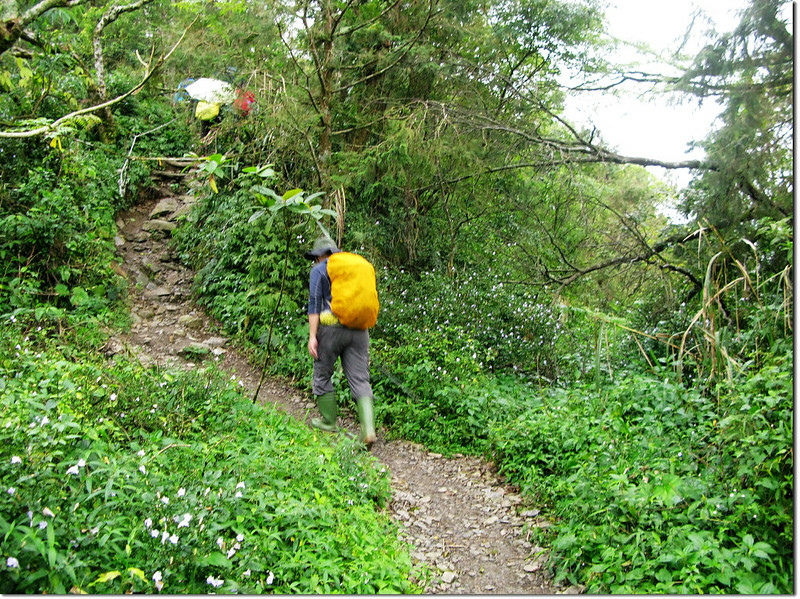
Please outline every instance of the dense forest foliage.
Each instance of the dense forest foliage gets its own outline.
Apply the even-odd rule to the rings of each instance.
[[[602,4],[593,0],[267,0],[261,3],[136,0],[0,0],[0,399],[2,406],[0,477],[0,592],[98,592],[416,592],[426,574],[416,569],[380,510],[391,491],[384,471],[351,445],[331,443],[270,410],[255,406],[211,364],[192,374],[152,368],[100,351],[109,335],[130,326],[127,281],[117,273],[115,215],[150,196],[150,174],[170,158],[190,156],[203,187],[172,239],[182,261],[196,269],[195,297],[260,365],[308,390],[310,381],[305,304],[308,266],[302,253],[322,231],[375,263],[382,306],[371,344],[377,418],[384,434],[419,441],[437,452],[483,454],[547,514],[555,526],[530,532],[550,551],[553,577],[602,593],[790,593],[794,587],[793,488],[793,38],[784,1],[751,0],[732,32],[711,32],[697,56],[669,56],[681,76],[643,73],[609,63]],[[696,141],[706,157],[679,163],[620,155],[595,132],[574,127],[563,117],[565,71],[597,79],[636,81],[689,101],[718,103],[722,112],[712,134]],[[184,84],[200,77],[220,78],[255,99],[253,105],[225,104],[214,122],[199,122]],[[677,192],[647,173],[645,165],[691,170],[691,184]],[[669,221],[662,208],[676,205],[683,218]]]

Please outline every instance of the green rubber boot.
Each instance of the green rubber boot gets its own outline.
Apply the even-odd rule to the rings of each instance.
[[[335,392],[329,392],[317,397],[317,404],[322,418],[311,418],[311,425],[315,428],[328,432],[334,432],[338,431],[337,421],[338,411],[338,406]]]
[[[357,408],[361,432],[358,439],[369,448],[377,439],[374,427],[373,400],[371,397],[359,397],[357,400]]]

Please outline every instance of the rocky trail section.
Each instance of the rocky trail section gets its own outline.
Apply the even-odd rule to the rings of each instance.
[[[431,594],[574,594],[579,589],[554,587],[543,566],[547,552],[529,542],[529,528],[549,526],[534,508],[526,507],[515,489],[503,483],[489,463],[474,457],[445,458],[406,441],[385,441],[380,431],[371,452],[392,473],[393,497],[388,510],[400,524],[403,538],[414,546],[413,558],[428,565],[432,575],[424,592]],[[175,172],[164,172],[162,180],[156,180],[155,198],[119,215],[117,245],[124,273],[130,281],[130,303],[133,324],[129,333],[109,341],[108,353],[131,352],[144,364],[194,368],[200,359],[214,358],[252,394],[259,383],[260,371],[239,354],[215,323],[191,301],[192,272],[181,265],[167,242],[181,215],[190,211],[195,198],[192,180]],[[316,411],[309,395],[278,380],[266,380],[257,398],[263,404],[270,403],[306,423]],[[358,432],[353,410],[343,409],[339,422],[352,432]]]

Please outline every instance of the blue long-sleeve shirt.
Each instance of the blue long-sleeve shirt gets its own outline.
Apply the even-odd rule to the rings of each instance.
[[[327,258],[325,260],[315,265],[311,270],[309,280],[309,301],[307,310],[308,314],[320,314],[326,310],[330,310],[331,298],[331,284],[327,269]]]

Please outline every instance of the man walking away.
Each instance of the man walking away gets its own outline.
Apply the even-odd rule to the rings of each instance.
[[[328,271],[328,257],[340,251],[330,238],[319,238],[305,256],[314,261],[309,278],[309,301],[308,308],[309,330],[308,352],[314,358],[312,388],[322,418],[312,418],[311,426],[324,431],[333,432],[337,431],[338,404],[332,380],[336,360],[340,358],[351,393],[356,402],[360,428],[359,440],[369,448],[377,437],[374,429],[373,398],[369,372],[369,331],[344,327],[331,311],[332,287]]]

